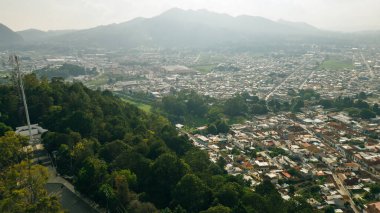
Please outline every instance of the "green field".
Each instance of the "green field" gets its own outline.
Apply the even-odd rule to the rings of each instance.
[[[126,102],[136,106],[142,110],[148,113],[152,112],[151,111],[151,107],[152,108],[150,105],[138,102],[128,99],[122,98],[122,100]]]
[[[98,77],[90,81],[86,82],[87,85],[95,87],[101,86],[107,84],[109,79],[107,75],[103,74],[98,76],[96,76]]]
[[[353,69],[353,66],[352,61],[339,59],[331,59],[324,61],[320,66],[321,69],[334,70],[352,69]]]
[[[209,64],[205,65],[200,65],[192,66],[191,68],[195,70],[199,71],[203,73],[208,73],[212,71],[212,69],[216,66],[214,65]]]

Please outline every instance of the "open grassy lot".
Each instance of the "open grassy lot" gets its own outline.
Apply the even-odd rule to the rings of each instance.
[[[327,59],[329,60],[325,60],[320,66],[321,69],[336,70],[353,69],[353,66],[352,61],[340,59]]]
[[[126,102],[136,106],[142,110],[148,113],[152,112],[151,111],[151,107],[152,108],[150,105],[134,101],[130,99],[122,98],[122,100]]]
[[[212,71],[212,69],[216,66],[211,64],[210,64],[207,64],[203,65],[197,65],[190,67],[193,69],[199,71],[203,73],[208,73]]]
[[[108,80],[109,82],[109,77],[107,75],[103,74],[102,74],[98,76],[92,80],[85,83],[89,86],[96,87],[101,86],[107,84]]]

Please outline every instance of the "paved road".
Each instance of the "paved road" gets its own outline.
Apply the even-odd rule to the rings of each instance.
[[[373,69],[371,68],[364,56],[362,52],[360,54],[362,59],[368,70],[372,79],[375,77]]]
[[[49,174],[48,184],[49,183],[58,183],[62,184],[71,191],[71,192],[76,193],[75,188],[73,185],[60,176],[58,176],[55,170],[52,166],[48,166]]]
[[[48,191],[50,195],[54,195],[57,196],[63,208],[69,212],[70,212],[77,213],[75,212],[84,213],[99,213],[96,210],[85,202],[78,196],[66,187],[65,188],[62,184],[56,183],[47,183],[45,186],[46,190]]]
[[[349,202],[352,209],[355,213],[360,213],[360,212],[357,208],[353,200],[352,199],[351,195],[348,190],[347,190],[345,186],[339,178],[334,172],[333,174],[333,178],[342,194],[345,195],[349,198]]]
[[[307,82],[312,75],[314,74],[315,70],[313,70],[307,77],[303,83],[297,88],[300,90],[301,90]]]
[[[37,154],[39,159],[44,158],[43,165],[48,168],[49,176],[46,187],[49,193],[58,195],[58,196],[63,207],[71,212],[97,213],[102,213],[106,210],[99,208],[98,204],[87,198],[82,196],[79,192],[76,191],[74,186],[69,182],[62,177],[58,175],[54,166],[53,166],[51,158],[45,150],[40,150],[42,151]]]
[[[296,73],[297,73],[305,67],[306,63],[305,61],[302,65],[301,65],[296,69],[286,78],[270,92],[265,96],[265,100],[268,102],[269,99],[274,93],[275,92],[289,79]]]
[[[354,212],[356,213],[360,213],[352,199],[351,195],[342,182],[337,176],[334,171],[333,174],[333,178],[342,194],[347,195],[349,198],[350,205]],[[306,130],[309,134],[314,135],[314,131],[307,128],[306,125],[301,124],[300,126]],[[337,150],[335,148],[330,146],[330,144],[326,143],[322,140],[321,141],[325,146],[326,144],[326,148],[329,148],[335,151]],[[338,154],[341,155],[341,153],[337,151]]]
[[[65,208],[82,209],[82,212],[97,213],[102,213],[106,211],[104,209],[100,209],[96,203],[89,199],[85,197],[84,197],[76,191],[74,186],[69,182],[60,176],[58,176],[56,171],[54,167],[50,166],[48,166],[49,174],[49,178],[47,183],[48,189],[50,189],[52,192],[57,193],[57,192],[61,194],[61,203],[66,205],[67,206],[63,205],[64,207]],[[61,187],[62,192],[60,192],[56,189],[58,184],[65,187]]]
[[[193,62],[195,63],[199,61],[201,54],[199,53],[197,57]]]

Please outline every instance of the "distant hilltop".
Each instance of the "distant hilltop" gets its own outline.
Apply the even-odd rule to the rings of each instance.
[[[22,42],[23,40],[23,38],[17,33],[11,30],[11,29],[4,25],[0,23],[0,45],[11,45],[17,42]]]

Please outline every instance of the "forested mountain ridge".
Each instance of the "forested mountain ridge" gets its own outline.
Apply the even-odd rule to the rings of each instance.
[[[23,40],[23,39],[20,35],[13,31],[11,29],[4,25],[0,23],[0,46],[4,45],[8,45],[13,44],[17,42],[22,42]]]
[[[365,41],[378,43],[375,37],[378,33],[340,33],[321,30],[308,24],[300,22],[291,22],[282,20],[274,21],[263,17],[243,15],[235,17],[229,15],[212,12],[205,10],[185,10],[174,8],[152,18],[136,18],[125,22],[99,26],[87,29],[77,30],[72,30],[50,31],[46,32],[33,29],[17,32],[24,38],[25,42],[21,46],[37,48],[40,44],[41,47],[68,47],[77,48],[94,47],[115,49],[113,48],[132,48],[141,47],[214,49],[230,47],[231,48],[244,49],[252,47],[263,49],[278,47],[287,47],[285,45],[302,43],[313,44],[319,43],[324,44],[334,42],[345,44],[351,43],[357,41]]]
[[[268,42],[273,42],[284,41],[288,39],[319,36],[325,32],[306,24],[289,22],[277,22],[262,17],[245,15],[243,16],[233,17],[229,15],[212,12],[205,10],[185,10],[173,8],[157,16],[150,18],[137,18],[123,23],[106,25],[78,31],[55,37],[51,39],[51,42],[64,42],[71,45],[80,46],[87,45],[103,47],[123,47],[127,48],[140,46],[161,47],[182,47],[203,48],[214,47],[220,45],[224,46],[241,44],[254,45],[261,43],[268,45]]]
[[[12,39],[3,42],[6,48],[37,49],[57,51],[73,48],[86,48],[91,47],[111,49],[125,49],[142,47],[159,48],[223,49],[228,48],[239,50],[253,49],[263,51],[275,48],[283,49],[289,45],[308,44],[329,44],[333,43],[341,45],[363,43],[378,44],[379,32],[342,33],[322,30],[302,22],[291,22],[282,20],[274,21],[263,17],[244,15],[234,17],[229,15],[212,12],[205,10],[184,10],[175,8],[150,18],[144,18],[140,17],[124,22],[99,26],[87,29],[73,30],[44,31],[33,29],[15,32],[0,24],[0,47],[2,38],[10,37],[2,34],[5,28],[6,35],[12,35]]]
[[[53,37],[62,35],[70,33],[76,31],[74,30],[57,30],[43,31],[35,29],[26,29],[28,30],[17,31],[18,34],[21,35],[24,40],[28,42],[40,41],[44,39],[52,38]]]
[[[50,81],[37,79],[34,74],[25,76],[25,87],[32,123],[39,123],[50,131],[43,136],[43,142],[48,152],[56,151],[58,170],[61,175],[72,176],[76,189],[108,209],[112,212],[250,212],[312,212],[312,208],[301,198],[295,198],[285,202],[273,185],[269,181],[257,186],[255,192],[250,189],[249,184],[241,177],[227,175],[223,168],[226,162],[221,158],[216,164],[210,162],[206,152],[193,148],[186,136],[180,136],[173,126],[164,118],[154,113],[147,114],[136,107],[124,102],[107,91],[94,91],[87,88],[80,83],[65,83],[62,79],[54,78]],[[10,85],[1,85],[0,90],[0,122],[12,127],[22,125],[23,115],[19,113],[17,92]]]

